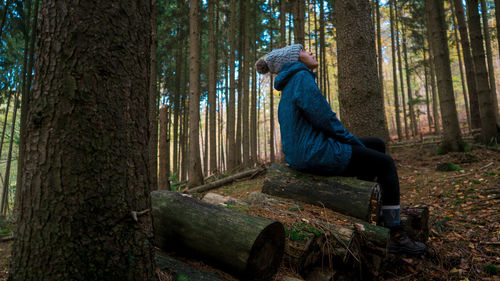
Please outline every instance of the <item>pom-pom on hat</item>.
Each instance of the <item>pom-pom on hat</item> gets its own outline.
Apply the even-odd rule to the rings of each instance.
[[[282,48],[273,50],[266,55],[265,59],[259,59],[255,64],[256,70],[261,74],[265,74],[269,72],[276,74],[278,74],[283,64],[289,62],[294,62],[299,60],[299,54],[303,47],[301,44],[295,44]]]

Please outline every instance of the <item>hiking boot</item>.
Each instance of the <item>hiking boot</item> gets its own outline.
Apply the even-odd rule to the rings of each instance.
[[[389,246],[389,253],[395,254],[404,253],[414,255],[419,255],[424,253],[427,248],[426,244],[416,241],[412,240],[405,231],[401,229],[391,230],[391,234]]]

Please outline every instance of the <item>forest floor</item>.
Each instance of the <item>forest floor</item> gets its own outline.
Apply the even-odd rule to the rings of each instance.
[[[403,205],[420,206],[428,206],[430,213],[430,237],[428,243],[429,250],[422,257],[403,256],[391,272],[382,272],[378,279],[383,280],[500,280],[500,152],[477,148],[465,153],[451,153],[444,155],[437,155],[435,147],[413,146],[393,149],[392,155],[398,167],[401,185],[401,197]],[[245,199],[252,191],[261,191],[264,176],[240,181],[211,191],[235,198]],[[6,280],[11,246],[10,242],[0,242],[0,280]],[[298,277],[291,269],[281,267],[276,280],[285,275]],[[452,171],[436,171],[437,165],[448,162],[454,164]]]

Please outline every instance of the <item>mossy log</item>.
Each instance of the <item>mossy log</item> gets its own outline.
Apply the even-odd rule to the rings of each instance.
[[[189,253],[194,256],[234,274],[245,280],[262,280],[270,278],[277,271],[283,256],[285,240],[284,226],[279,222],[254,216],[206,203],[187,195],[162,190],[151,192],[155,239],[158,247],[167,250],[173,250],[182,254]]]
[[[263,185],[262,192],[272,195],[297,200],[311,204],[325,207],[337,212],[363,220],[370,222],[378,220],[380,204],[380,191],[378,183],[364,181],[353,178],[322,176],[303,173],[292,169],[282,164],[274,164],[268,169],[266,178]]]
[[[171,279],[166,280],[179,281],[191,280],[210,281],[227,281],[228,279],[224,278],[217,274],[212,272],[201,270],[191,265],[169,256],[166,254],[159,251],[155,251],[155,258],[156,268],[162,270],[166,274],[168,274]]]

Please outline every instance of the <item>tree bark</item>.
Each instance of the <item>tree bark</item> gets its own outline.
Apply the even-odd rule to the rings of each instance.
[[[434,59],[434,65],[436,69],[436,75],[438,78],[438,86],[440,106],[442,115],[443,133],[442,145],[441,147],[443,152],[458,151],[463,151],[463,143],[459,126],[451,77],[451,73],[448,46],[446,32],[447,28],[444,19],[444,12],[443,1],[426,0],[426,12],[429,31],[430,35],[429,39]]]
[[[440,120],[438,105],[438,100],[437,102],[438,97],[436,81],[436,74],[432,51],[430,47],[430,41],[429,43],[429,52],[430,70],[431,82],[432,102],[432,106],[434,121],[434,130],[436,134],[440,134],[440,127],[439,118]]]
[[[400,79],[401,92],[403,112],[403,117],[405,128],[404,127],[405,133],[405,138],[407,139],[409,138],[409,134],[408,117],[406,107],[407,104],[406,99],[404,88],[403,69],[402,65],[401,48],[400,39],[399,35],[400,33],[399,29],[400,19],[396,4],[394,5],[395,9],[395,26],[396,42],[398,61],[398,66]]]
[[[280,47],[282,48],[286,46],[286,3],[285,5],[286,0],[279,0],[280,8]]]
[[[399,142],[403,139],[402,132],[400,116],[399,111],[400,111],[399,106],[398,89],[397,74],[396,57],[395,36],[395,32],[394,27],[395,23],[394,14],[394,0],[389,0],[390,11],[390,15],[391,37],[392,61],[393,69],[393,82],[394,102],[395,110],[396,124],[398,139]]]
[[[274,164],[268,170],[262,191],[270,195],[283,197],[325,207],[344,214],[368,221],[377,221],[379,205],[379,187],[377,183],[363,181],[352,178],[340,177],[332,177],[318,176],[299,172],[285,166],[284,165]]]
[[[148,144],[149,152],[150,170],[151,184],[150,189],[154,190],[158,189],[158,125],[157,84],[157,47],[158,43],[157,32],[158,23],[157,22],[157,0],[151,0],[151,19],[150,23],[151,29],[151,47],[150,54],[151,58],[150,69],[149,94],[149,105],[148,109],[149,119],[149,137]]]
[[[160,110],[160,124],[159,147],[159,162],[158,189],[170,189],[170,180],[169,182],[170,174],[170,136],[168,133],[168,126],[169,122],[168,117],[168,106],[163,106]]]
[[[461,42],[466,72],[467,87],[469,93],[470,105],[471,123],[472,129],[476,129],[481,127],[481,122],[479,110],[478,94],[477,89],[477,83],[475,79],[475,73],[474,66],[471,54],[471,50],[469,38],[469,34],[466,23],[464,13],[464,7],[461,0],[454,0],[453,3],[455,8]]]
[[[244,71],[244,76],[241,82],[243,83],[242,114],[242,125],[243,133],[242,131],[243,161],[243,167],[247,167],[250,166],[250,132],[249,107],[250,99],[249,97],[250,93],[249,89],[250,77],[250,36],[251,38],[250,29],[250,0],[244,0],[244,9],[241,13],[245,12],[244,23],[244,44],[243,49],[244,61],[243,65]]]
[[[216,264],[246,280],[267,280],[277,271],[283,255],[285,239],[283,225],[278,222],[250,215],[225,208],[214,206],[196,199],[177,193],[166,191],[156,191],[151,193],[155,235],[158,246],[162,249],[169,249],[185,254],[190,252],[213,264]]]
[[[231,170],[236,168],[236,154],[235,127],[235,90],[236,86],[235,79],[235,68],[236,36],[236,7],[237,1],[231,1],[230,6],[230,32],[229,30],[230,42],[229,71],[230,86],[229,99],[228,97],[229,104],[227,112],[227,136],[228,140],[227,157],[227,170]]]
[[[210,142],[210,153],[209,157],[210,161],[209,168],[210,173],[213,174],[217,170],[216,157],[217,148],[216,143],[216,82],[217,70],[215,32],[216,27],[215,23],[214,12],[214,7],[216,4],[216,0],[208,0],[209,31],[209,40],[208,44],[209,52],[208,90],[209,118]]]
[[[424,40],[424,45],[422,49],[423,57],[424,78],[425,82],[425,89],[427,118],[428,124],[428,130],[430,134],[432,126],[432,121],[430,105],[429,90],[428,68],[429,62],[426,57],[427,49],[426,51],[425,42]]]
[[[488,9],[487,11],[485,0],[481,0],[481,13],[483,24],[483,30],[486,49],[486,54],[490,86],[492,103],[493,103],[493,110],[495,114],[495,118],[497,122],[500,122],[498,108],[498,103],[496,91],[495,73],[493,63],[493,57],[492,52],[491,41],[489,32],[488,15]],[[500,123],[498,123],[499,129],[500,127]]]
[[[335,2],[337,11],[338,64],[340,113],[345,127],[356,135],[363,136],[377,136],[385,141],[389,140],[384,107],[376,60],[375,39],[370,17],[370,8],[368,0],[361,0],[351,1],[341,0]],[[365,107],[369,103],[371,107]]]
[[[381,96],[384,97],[384,84],[383,65],[382,45],[381,40],[381,23],[380,25],[381,19],[380,9],[379,7],[380,5],[379,0],[375,0],[376,6],[376,13],[377,35],[377,41],[378,63],[378,74],[380,82],[381,90]]]
[[[497,43],[499,54],[500,57],[500,0],[495,0],[495,11],[496,23],[497,33],[497,37],[498,45]]]
[[[40,26],[41,34],[38,41],[33,95],[27,117],[26,152],[23,161],[23,184],[17,205],[18,209],[9,280],[112,280],[153,280],[153,263],[151,240],[151,216],[146,212],[135,222],[130,213],[150,208],[150,185],[148,153],[148,91],[149,87],[151,30],[150,21],[151,6],[149,1],[104,1],[96,3],[77,2],[65,0],[53,1],[43,1]],[[114,24],[95,24],[100,21]],[[86,13],[90,9],[94,10],[92,14]]]
[[[415,136],[414,137],[418,135],[418,125],[417,123],[413,105],[414,103],[411,86],[411,78],[410,80],[411,73],[408,61],[408,56],[406,32],[406,27],[405,23],[401,20],[402,28],[402,39],[404,60],[406,72],[407,91],[408,99],[408,105],[409,109],[410,121],[412,132],[412,136]]]
[[[201,165],[200,150],[199,135],[200,109],[199,111],[200,89],[200,43],[199,32],[198,9],[198,0],[190,0],[190,65],[189,88],[189,114],[190,118],[189,127],[189,159],[188,182],[188,186],[193,187],[203,184],[203,177]]]
[[[252,67],[252,84],[251,101],[250,110],[251,108],[250,117],[251,122],[250,127],[251,150],[250,156],[251,154],[250,164],[253,165],[258,162],[259,158],[257,152],[258,142],[257,138],[258,134],[257,120],[258,116],[257,111],[257,100],[258,102],[257,93],[257,76],[255,67]],[[252,10],[252,17],[254,20],[252,27],[251,44],[253,51],[252,57],[254,62],[257,60],[257,47],[255,43],[257,36],[257,23],[258,25],[257,16],[257,4],[256,2]]]
[[[305,5],[304,0],[291,0],[291,1],[293,5],[293,29],[295,38],[294,39],[294,43],[296,44],[300,44],[305,45],[305,27],[304,16],[305,12],[304,5]]]
[[[481,134],[482,142],[486,144],[491,142],[495,142],[497,135],[496,120],[490,86],[488,79],[488,72],[486,67],[482,33],[481,32],[481,26],[478,8],[478,0],[467,0],[467,7],[469,27],[470,31],[471,45],[474,62],[475,76],[477,84],[477,88],[479,107],[479,111],[481,119]]]
[[[458,32],[458,28],[456,22],[455,11],[454,13],[453,5],[451,5],[451,9],[450,9],[452,13],[454,36],[458,58],[459,67],[461,80],[462,87],[462,91],[464,98],[464,102],[466,114],[466,117],[469,130],[472,130],[470,116],[469,103],[467,95],[467,92],[465,84],[466,82],[464,78],[464,75],[462,59],[459,43]]]

